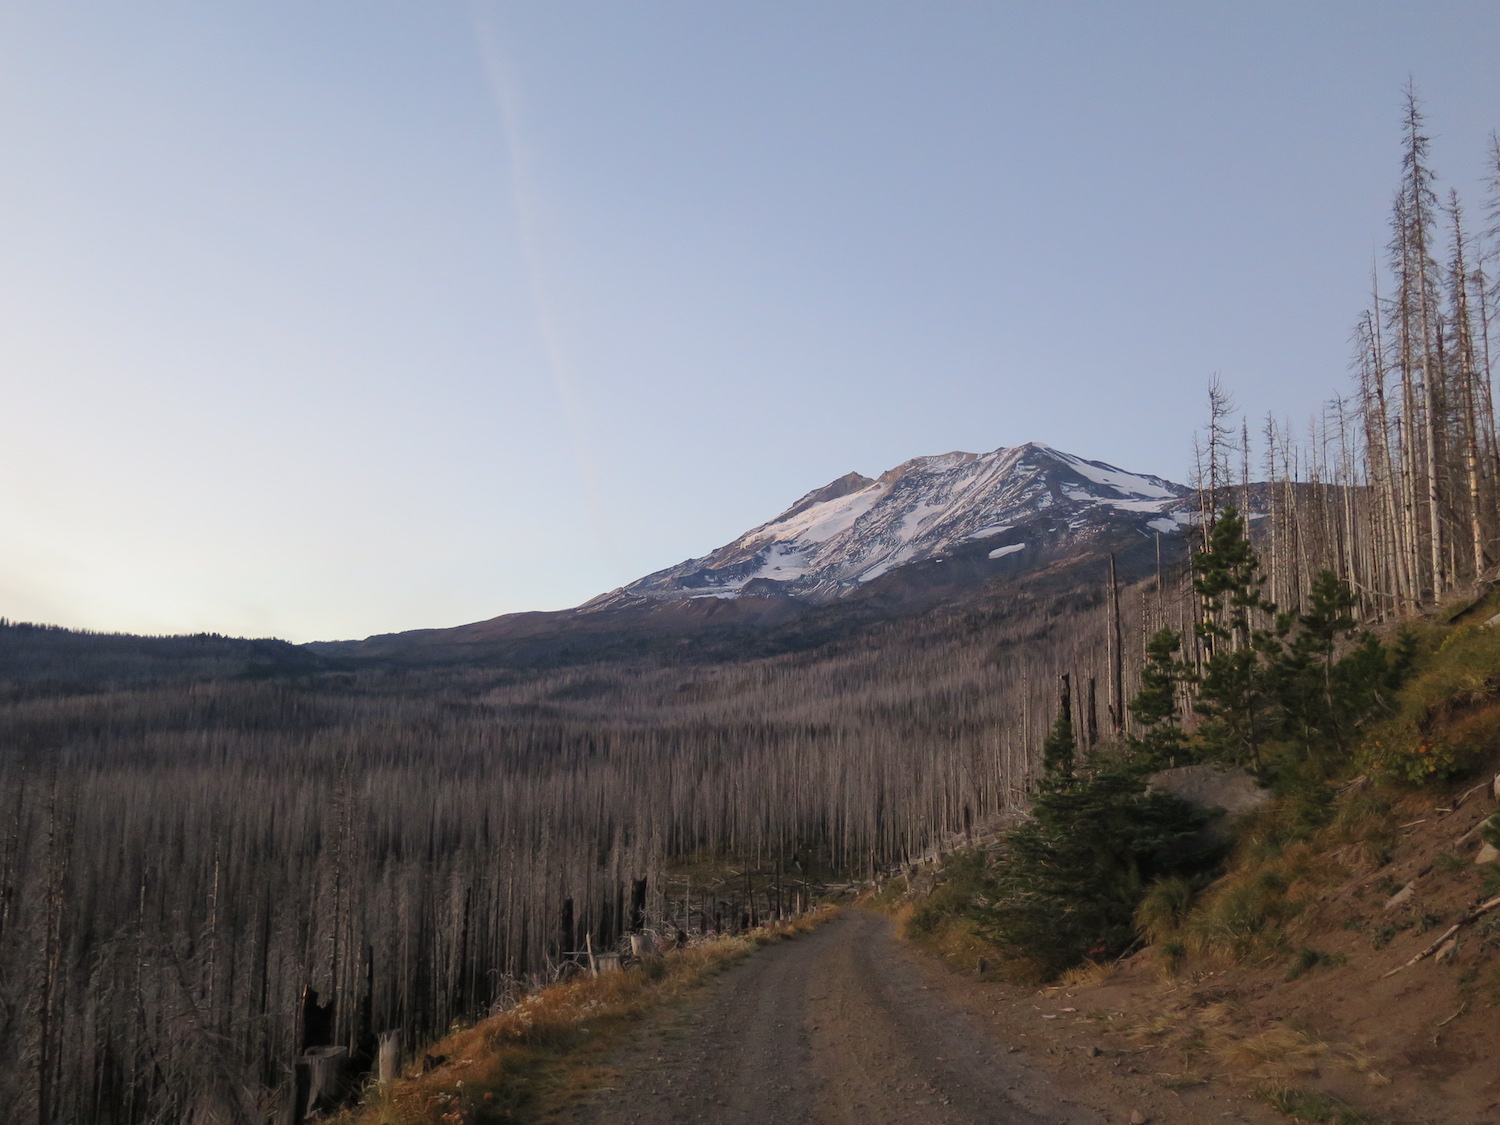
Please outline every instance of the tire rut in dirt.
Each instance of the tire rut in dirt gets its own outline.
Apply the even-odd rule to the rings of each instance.
[[[1028,1069],[929,986],[912,952],[893,941],[886,920],[855,912],[847,939],[839,946],[830,966],[832,1017],[826,1025],[827,1042],[814,1038],[814,1055],[822,1076],[819,1120],[864,1125],[910,1122],[937,1125],[989,1122],[1023,1125],[1058,1123],[1093,1125],[1098,1116],[1063,1099],[1048,1081]]]

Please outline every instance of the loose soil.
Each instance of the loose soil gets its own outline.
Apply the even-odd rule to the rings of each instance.
[[[647,1022],[633,1042],[609,1058],[609,1077],[584,1101],[558,1113],[552,1120],[572,1125],[675,1125],[679,1123],[824,1122],[840,1125],[973,1125],[979,1123],[1110,1125],[1138,1120],[1174,1125],[1213,1121],[1280,1122],[1285,1120],[1246,1095],[1205,1088],[1170,1091],[1128,1052],[1060,1033],[1057,1023],[1071,1013],[1041,1010],[1029,991],[966,979],[894,938],[887,918],[853,909],[807,936],[767,948],[724,973],[688,1003]]]

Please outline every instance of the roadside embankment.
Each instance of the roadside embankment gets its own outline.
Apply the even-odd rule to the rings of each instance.
[[[373,1081],[360,1105],[339,1117],[340,1125],[476,1125],[533,1120],[584,1094],[608,1074],[599,1063],[649,1013],[681,1001],[722,970],[764,946],[797,937],[838,916],[837,907],[823,906],[797,918],[771,923],[737,935],[712,936],[644,958],[620,971],[580,976],[530,992],[506,1009],[467,1027],[459,1028],[418,1054],[403,1076],[384,1087]]]
[[[1117,960],[1085,964],[1047,983],[985,941],[965,907],[985,895],[987,856],[969,852],[951,857],[930,893],[910,896],[888,887],[883,902],[911,944],[943,962],[953,991],[988,1013],[992,1030],[1079,1089],[1101,1082],[1155,1120],[1250,1119],[1263,1106],[1297,1121],[1469,1125],[1500,1121],[1500,1083],[1489,1047],[1500,1017],[1500,858],[1485,847],[1480,830],[1498,810],[1494,784],[1487,776],[1420,791],[1383,788],[1359,777],[1335,796],[1326,824],[1296,840],[1285,839],[1285,809],[1270,808],[1239,824],[1237,849],[1220,878],[1173,909],[1155,901],[1155,915],[1141,919],[1146,945]]]
[[[888,884],[875,900],[896,916],[911,943],[943,958],[977,1001],[991,1006],[1005,1039],[1044,1048],[1042,1060],[1085,1088],[1094,1076],[1138,1078],[1184,1103],[1201,1097],[1258,1105],[1299,1121],[1482,1125],[1500,1120],[1500,1081],[1491,1050],[1500,1013],[1500,592],[1490,588],[1376,638],[1335,613],[1352,596],[1329,575],[1292,634],[1285,618],[1250,648],[1226,648],[1215,658],[1245,674],[1231,683],[1176,659],[1178,637],[1165,631],[1153,640],[1155,664],[1131,706],[1146,732],[1095,748],[1078,761],[1066,706],[1043,747],[1044,775],[1034,783],[1031,818],[992,844],[954,851],[941,866]],[[1249,771],[1266,789],[1237,816],[1222,815],[1226,800],[1187,790],[1165,802],[1160,770],[1181,775],[1184,761],[1197,771]],[[1179,726],[1177,690],[1194,687],[1195,726]]]

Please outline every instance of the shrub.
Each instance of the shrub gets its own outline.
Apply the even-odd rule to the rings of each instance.
[[[1296,951],[1284,979],[1288,982],[1294,981],[1307,972],[1319,966],[1337,966],[1347,963],[1347,956],[1340,953],[1323,953],[1315,949],[1304,947]]]
[[[1479,893],[1481,898],[1487,900],[1500,892],[1500,866],[1492,865],[1485,865],[1481,870],[1479,883],[1480,887]]]
[[[1178,939],[1168,939],[1157,945],[1156,950],[1167,973],[1175,974],[1180,967],[1188,952],[1186,943]]]
[[[1441,783],[1470,773],[1480,762],[1500,752],[1500,631],[1470,625],[1456,628],[1438,643],[1432,630],[1413,637],[1428,654],[1419,673],[1399,691],[1395,716],[1373,728],[1362,752],[1370,770],[1390,779],[1421,786]]]
[[[907,933],[918,935],[934,934],[949,920],[966,915],[975,900],[994,888],[986,870],[987,854],[979,849],[965,849],[951,854],[944,859],[943,870],[944,881],[939,885],[915,907],[906,924]]]

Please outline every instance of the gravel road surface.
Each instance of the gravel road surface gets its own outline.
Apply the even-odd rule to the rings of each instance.
[[[1069,1100],[1045,1075],[1031,1068],[934,989],[913,953],[895,941],[885,918],[855,910],[795,940],[767,948],[725,971],[688,1005],[646,1024],[637,1039],[608,1061],[621,1077],[562,1118],[573,1125],[675,1125],[679,1123],[885,1125],[1041,1125],[1103,1125],[1107,1118]]]

